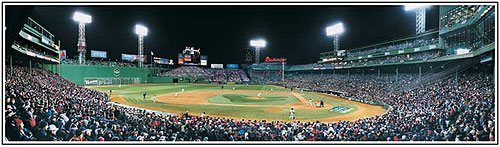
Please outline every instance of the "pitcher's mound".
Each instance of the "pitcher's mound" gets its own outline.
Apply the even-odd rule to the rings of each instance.
[[[246,99],[255,100],[263,100],[267,98],[263,97],[245,97]]]

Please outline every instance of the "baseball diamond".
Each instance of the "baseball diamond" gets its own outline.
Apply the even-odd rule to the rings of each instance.
[[[266,120],[272,121],[274,120],[289,121],[287,113],[290,108],[296,109],[296,120],[305,121],[314,121],[319,120],[323,122],[344,121],[350,121],[382,114],[386,111],[382,106],[377,106],[349,100],[335,96],[314,92],[307,92],[301,95],[298,90],[292,92],[288,89],[279,86],[267,85],[223,85],[228,90],[221,90],[220,85],[204,84],[140,84],[136,85],[108,86],[87,86],[105,93],[112,89],[111,102],[154,110],[179,114],[188,111],[192,115],[200,116],[204,111],[209,116],[214,116],[230,118]],[[336,106],[340,106],[354,109],[347,113],[333,112],[327,111]],[[321,100],[326,102],[325,107],[319,108],[307,104],[307,99],[312,99],[315,103]],[[157,103],[153,103],[152,96],[157,95]],[[141,95],[148,92],[148,95],[144,101]],[[262,98],[257,97],[257,93],[263,93]],[[180,93],[182,88],[187,90],[183,93]],[[233,86],[237,90],[231,90]],[[275,90],[270,91],[271,87]],[[178,92],[178,96],[174,95]]]
[[[498,145],[498,19],[498,3],[484,1],[475,3],[397,2],[334,2],[213,2],[125,2],[74,2],[4,2],[4,32],[2,61],[3,89],[2,145],[44,144],[49,145],[114,145],[131,144],[136,145],[169,144],[340,144],[437,144]]]

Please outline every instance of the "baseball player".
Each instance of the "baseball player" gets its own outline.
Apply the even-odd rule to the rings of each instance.
[[[182,89],[182,93],[186,90]]]
[[[154,95],[153,100],[155,104],[156,102],[156,95]]]
[[[178,93],[175,93],[175,97],[179,96],[178,95]]]
[[[232,90],[235,90],[235,87],[233,87]]]
[[[312,107],[312,101],[314,100],[310,99],[308,102],[308,105]]]
[[[294,109],[292,107],[289,113],[289,119],[295,119],[294,115],[295,113]]]

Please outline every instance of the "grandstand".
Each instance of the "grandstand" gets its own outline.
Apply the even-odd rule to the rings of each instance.
[[[177,55],[176,64],[172,65],[167,62],[172,60],[155,56],[152,51],[150,57],[158,61],[147,64],[147,60],[139,59],[142,55],[122,54],[122,60],[92,57],[81,64],[75,58],[71,59],[61,47],[59,39],[29,16],[12,43],[6,45],[4,109],[4,139],[6,143],[17,143],[51,141],[61,142],[74,141],[89,141],[93,143],[115,143],[132,142],[163,143],[184,141],[189,142],[253,142],[317,141],[323,143],[353,142],[358,143],[385,143],[390,142],[417,143],[497,143],[497,105],[495,80],[496,74],[495,5],[447,5],[439,6],[439,28],[428,30],[422,33],[406,36],[372,44],[320,53],[318,62],[312,63],[289,65],[286,58],[267,58],[264,63],[244,64],[207,64],[207,57],[200,54],[200,49],[192,54],[185,50]],[[245,52],[245,62],[251,62],[251,52],[248,48]],[[139,60],[146,63],[144,67],[138,65]],[[62,42],[69,38],[60,38]]]

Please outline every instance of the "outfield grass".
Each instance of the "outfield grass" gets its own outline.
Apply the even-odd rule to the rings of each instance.
[[[258,95],[256,94],[221,94],[211,97],[207,98],[208,101],[212,103],[229,104],[234,104],[255,105],[282,105],[299,102],[301,101],[292,95],[280,95],[264,94],[262,95],[262,99],[250,99],[247,97],[258,97]]]
[[[131,85],[114,86],[92,87],[90,88],[107,93],[112,89],[112,94],[118,94],[122,96],[127,103],[139,105],[183,112],[188,111],[192,114],[200,114],[205,111],[208,115],[214,115],[241,118],[254,119],[286,120],[288,117],[289,107],[285,106],[287,104],[300,102],[294,95],[263,94],[264,100],[255,100],[245,98],[247,97],[257,97],[257,95],[249,94],[222,94],[207,98],[208,102],[216,104],[227,104],[250,105],[261,105],[262,107],[258,106],[248,107],[224,105],[183,105],[160,102],[153,103],[153,100],[149,99],[154,95],[158,95],[179,92],[183,89],[186,91],[207,91],[220,90],[222,85],[212,84],[172,84],[153,84]],[[326,118],[349,114],[348,113],[331,112],[324,110],[296,110],[296,118],[303,120],[310,120]],[[237,90],[260,90],[289,91],[289,90],[271,85],[224,85],[224,90],[232,90],[233,86]],[[311,98],[315,100],[322,100],[333,106],[342,106],[357,109],[357,105],[324,97],[311,92],[304,92],[303,97],[307,99]],[[280,109],[283,111],[277,112],[270,112],[265,110],[272,106],[273,109]],[[146,99],[143,99],[142,94],[147,93]]]

